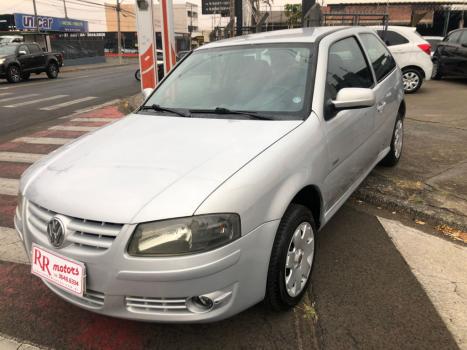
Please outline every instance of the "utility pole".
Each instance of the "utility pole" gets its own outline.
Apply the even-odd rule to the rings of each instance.
[[[34,16],[35,25],[36,29],[36,32],[39,32],[39,28],[37,14],[36,2],[37,1],[33,0]]]
[[[63,0],[64,10],[65,18],[68,19],[66,4],[66,0]]]
[[[121,32],[120,13],[121,11],[120,0],[116,0],[116,4],[117,20],[117,48],[119,60],[120,65],[122,63],[121,50]]]

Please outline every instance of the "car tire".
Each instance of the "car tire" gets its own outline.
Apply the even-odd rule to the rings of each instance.
[[[402,70],[402,75],[404,90],[405,93],[408,94],[414,93],[419,90],[422,85],[423,81],[423,74],[419,69],[415,68],[405,68],[403,69]]]
[[[30,76],[30,73],[22,73],[21,75],[21,79],[24,80],[29,80]]]
[[[141,80],[141,72],[139,68],[135,73],[134,75],[136,80],[139,81]]]
[[[58,76],[58,66],[56,63],[52,62],[48,64],[46,69],[46,73],[49,79],[56,79]]]
[[[404,127],[404,123],[403,125],[404,120],[401,114],[399,113],[394,127],[392,136],[391,140],[390,151],[380,163],[381,165],[391,167],[396,165],[399,161],[402,153],[403,147]]]
[[[271,309],[278,311],[282,311],[290,309],[300,302],[310,283],[315,253],[315,246],[316,228],[312,213],[307,207],[297,204],[291,204],[286,211],[279,225],[274,242],[271,254],[268,272],[265,301]]]
[[[12,65],[7,68],[6,77],[6,78],[9,83],[17,83],[21,81],[21,73],[20,68],[16,65]]]

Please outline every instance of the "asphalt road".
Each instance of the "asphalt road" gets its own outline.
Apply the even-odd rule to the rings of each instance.
[[[39,279],[31,275],[27,265],[0,262],[0,332],[46,346],[63,349],[288,349],[458,349],[457,345],[423,289],[375,216],[346,204],[318,236],[318,247],[313,274],[313,285],[308,301],[293,311],[286,313],[272,313],[260,304],[230,319],[218,323],[199,325],[179,325],[155,324],[120,320],[102,316],[85,311],[63,301],[46,288]]]
[[[60,73],[58,79],[54,80],[48,79],[45,74],[32,75],[30,80],[14,84],[9,84],[4,80],[0,80],[0,141],[12,137],[19,133],[24,133],[35,128],[40,128],[43,123],[71,114],[77,110],[135,94],[140,90],[139,82],[135,80],[134,75],[137,65],[127,65],[91,70],[87,70],[65,73]]]

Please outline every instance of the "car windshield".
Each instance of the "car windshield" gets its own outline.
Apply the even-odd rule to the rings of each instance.
[[[146,103],[146,108],[155,105],[167,108],[189,110],[192,117],[225,118],[245,118],[245,114],[231,114],[227,111],[250,112],[267,115],[269,119],[302,119],[307,116],[305,112],[311,103],[307,87],[310,77],[310,62],[312,55],[312,46],[303,44],[276,45],[264,45],[229,47],[209,49],[202,49],[194,52],[176,68],[156,90]],[[222,116],[213,112],[223,110]]]
[[[15,45],[0,45],[0,55],[10,55],[15,53],[16,47]]]

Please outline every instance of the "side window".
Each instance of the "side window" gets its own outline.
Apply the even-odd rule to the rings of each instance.
[[[370,59],[372,65],[375,72],[376,78],[379,83],[387,74],[393,70],[396,66],[394,59],[388,50],[378,39],[375,35],[365,33],[360,35],[361,39]]]
[[[27,55],[28,54],[30,53],[28,48],[27,45],[20,45],[18,49],[18,53],[20,51],[25,51]]]
[[[27,45],[31,54],[35,54],[40,53],[42,52],[41,48],[37,45],[33,44],[29,44]]]
[[[326,101],[335,99],[339,90],[348,87],[352,87],[369,88],[373,86],[373,80],[370,68],[357,41],[353,36],[345,39],[338,41],[331,45],[328,56],[328,61],[325,96]]]
[[[378,30],[377,32],[381,39],[385,42],[387,46],[399,45],[409,43],[409,40],[408,40],[403,36],[396,32],[389,30],[386,31],[386,34],[384,30]]]
[[[460,36],[462,32],[461,31],[457,31],[452,33],[445,39],[445,42],[452,43],[457,43],[459,40]]]

